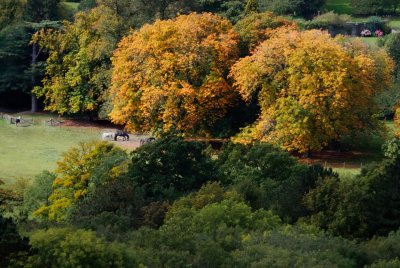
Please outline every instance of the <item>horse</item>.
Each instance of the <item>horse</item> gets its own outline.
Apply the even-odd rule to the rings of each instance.
[[[140,145],[143,145],[147,143],[151,143],[151,142],[155,141],[155,138],[151,137],[148,138],[140,139]]]
[[[123,141],[127,141],[125,140],[129,141],[129,134],[126,132],[121,130],[117,130],[114,135],[114,140],[117,141],[117,139],[119,136],[123,137]]]
[[[102,133],[102,140],[110,140],[114,139],[114,133],[108,132],[104,132],[106,133]]]

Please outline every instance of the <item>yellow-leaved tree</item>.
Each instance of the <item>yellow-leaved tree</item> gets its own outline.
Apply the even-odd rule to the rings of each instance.
[[[52,192],[49,198],[49,205],[44,205],[34,212],[34,215],[50,219],[59,222],[63,221],[67,216],[69,209],[80,200],[84,198],[90,191],[113,180],[126,173],[128,169],[129,160],[126,152],[110,143],[106,142],[93,142],[89,143],[82,143],[66,152],[58,163],[55,171],[56,177],[53,183]]]
[[[150,131],[161,133],[173,131],[188,134],[197,133],[206,134],[218,120],[222,118],[238,97],[228,81],[227,76],[231,67],[238,58],[237,36],[234,32],[230,21],[208,13],[200,14],[193,14],[180,16],[173,20],[157,21],[151,25],[146,25],[139,30],[122,39],[112,59],[113,64],[112,85],[110,91],[112,110],[110,116],[114,123],[126,125],[128,129],[138,131]]]
[[[233,66],[231,73],[236,85],[245,101],[256,97],[262,110],[259,119],[253,126],[245,129],[246,134],[240,137],[272,142],[290,151],[306,152],[320,150],[330,142],[337,140],[342,136],[355,130],[370,131],[378,130],[381,126],[375,116],[377,107],[374,101],[374,96],[390,86],[393,62],[383,50],[379,49],[373,51],[360,40],[341,37],[334,39],[326,32],[316,30],[306,31],[300,31],[287,28],[280,28],[271,33],[270,39],[264,42],[248,57],[242,59]]]

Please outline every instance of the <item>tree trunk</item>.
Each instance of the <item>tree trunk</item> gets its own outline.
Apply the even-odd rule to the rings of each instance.
[[[36,73],[35,71],[37,58],[38,56],[38,46],[35,42],[32,46],[32,50],[31,67],[31,79],[32,91],[33,89],[33,88],[36,84],[36,76],[35,78]],[[37,111],[37,100],[35,95],[34,95],[31,90],[31,111],[32,113],[36,113]]]
[[[31,111],[32,113],[36,113],[38,109],[37,108],[37,101],[36,97],[32,92],[31,95]]]
[[[166,0],[162,0],[164,1],[161,1],[159,8],[160,18],[161,20],[165,20],[166,18],[166,14],[165,14],[167,6],[168,5]]]

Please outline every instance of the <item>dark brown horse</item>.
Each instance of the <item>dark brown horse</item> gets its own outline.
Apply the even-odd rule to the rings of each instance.
[[[129,134],[126,132],[121,130],[117,130],[114,135],[114,140],[117,141],[117,139],[119,136],[123,137],[124,142],[125,140],[129,141]]]

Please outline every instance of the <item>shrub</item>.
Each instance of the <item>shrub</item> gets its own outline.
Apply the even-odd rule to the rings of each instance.
[[[251,205],[254,209],[263,208],[267,210],[271,210],[283,218],[289,221],[293,221],[307,213],[302,203],[303,195],[313,188],[317,178],[332,175],[332,171],[326,170],[319,166],[310,166],[299,164],[297,160],[286,152],[264,143],[251,145],[230,144],[224,148],[217,161],[217,165],[222,181],[227,185],[233,184],[237,190]]]
[[[74,267],[138,267],[134,258],[122,244],[105,242],[104,238],[96,236],[95,232],[83,230],[77,230],[66,228],[51,228],[47,230],[39,230],[33,233],[30,238],[30,243],[36,254],[28,258],[26,265],[29,267],[61,267],[59,268]]]
[[[198,189],[206,182],[210,180],[216,179],[213,165],[210,157],[203,152],[205,148],[202,144],[195,142],[186,142],[180,138],[169,138],[167,137],[145,145],[132,152],[132,163],[129,169],[128,176],[135,182],[137,186],[142,188],[147,196],[155,201],[164,200],[173,200],[185,194]]]

